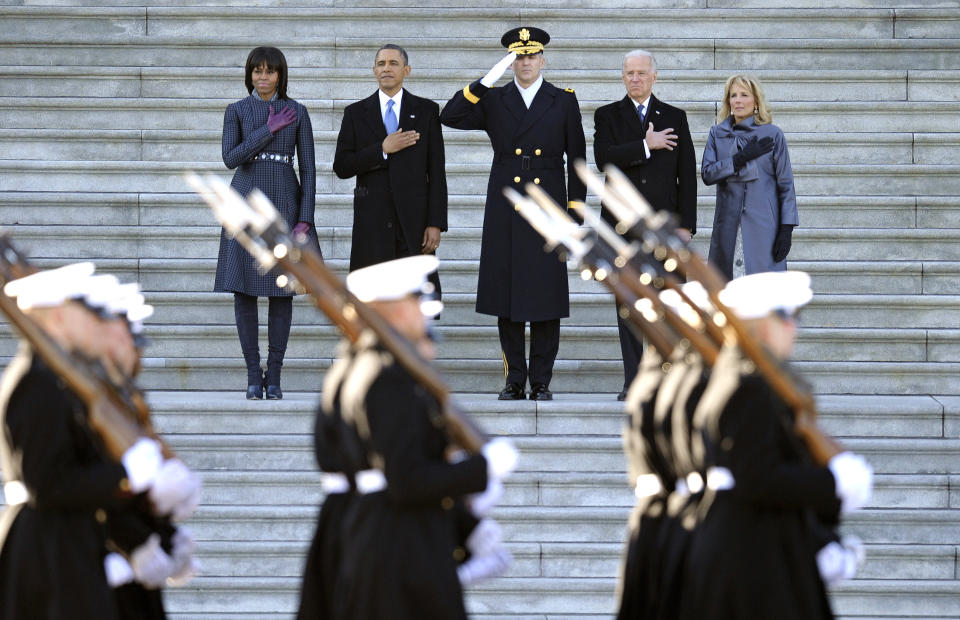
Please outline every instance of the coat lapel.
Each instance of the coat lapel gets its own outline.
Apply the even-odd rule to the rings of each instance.
[[[364,112],[363,117],[365,121],[376,135],[381,139],[386,138],[386,130],[383,123],[383,119],[380,112],[379,95],[377,90],[372,96],[365,99],[363,104]]]
[[[654,123],[654,131],[662,131],[666,126],[660,112],[661,102],[653,95],[650,96],[649,108],[646,115],[643,129],[645,134],[650,122]]]
[[[505,107],[514,117],[519,123],[527,113],[527,109],[519,92],[514,82],[512,81],[503,87],[502,100]]]
[[[641,123],[637,110],[631,98],[627,94],[621,102],[620,112],[626,123],[626,126],[640,139],[644,138],[646,131],[646,121]],[[651,108],[652,106],[652,96],[651,98]],[[650,118],[648,113],[647,118]]]
[[[519,137],[533,126],[553,104],[556,94],[556,88],[544,80],[532,102],[530,108],[526,110],[520,125],[515,133],[515,137]],[[520,100],[520,105],[523,106],[522,99],[517,91],[517,96]]]
[[[419,106],[413,95],[404,88],[404,94],[401,100],[401,105],[398,117],[399,124],[398,126],[400,130],[406,130],[415,129],[418,123]]]

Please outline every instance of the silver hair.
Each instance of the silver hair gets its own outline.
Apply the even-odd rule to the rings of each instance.
[[[640,49],[636,49],[630,51],[625,54],[624,59],[624,64],[628,58],[637,57],[646,57],[650,59],[651,66],[651,70],[656,71],[656,62],[653,54],[645,50]]]

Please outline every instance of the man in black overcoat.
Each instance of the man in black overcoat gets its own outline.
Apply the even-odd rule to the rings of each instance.
[[[650,53],[642,50],[633,50],[625,55],[621,76],[628,92],[623,99],[598,108],[595,113],[594,153],[597,166],[615,165],[630,179],[654,209],[668,211],[676,215],[679,222],[678,234],[687,241],[696,232],[697,184],[695,155],[685,112],[661,101],[651,94],[657,75],[655,60]],[[643,348],[642,341],[634,336],[618,313],[618,325],[624,368],[624,386],[617,399],[624,400],[627,389],[636,375]],[[603,216],[612,222],[612,215],[604,208]]]
[[[442,232],[447,230],[447,194],[444,147],[437,103],[414,95],[403,88],[403,81],[411,72],[406,51],[397,45],[386,44],[377,52],[373,71],[379,85],[377,92],[346,107],[337,142],[333,168],[338,177],[344,179],[356,177],[350,267],[351,271],[392,259],[421,254],[434,254],[439,246]],[[439,277],[433,273],[431,280],[439,291]]]
[[[543,250],[543,240],[502,194],[504,186],[521,190],[530,182],[540,185],[561,206],[584,201],[587,190],[570,165],[565,172],[564,165],[585,157],[585,141],[578,101],[572,89],[561,89],[543,80],[541,70],[544,65],[543,50],[550,36],[539,28],[518,27],[505,33],[500,42],[511,52],[486,75],[454,95],[441,112],[441,123],[459,129],[485,129],[493,146],[493,160],[487,188],[476,304],[476,312],[496,316],[505,366],[506,385],[499,397],[504,400],[525,399],[525,385],[529,378],[532,400],[551,400],[549,387],[559,344],[560,319],[569,316],[569,300],[566,264]],[[502,88],[492,87],[509,65],[513,68],[515,79]],[[530,322],[531,340],[528,370],[525,352],[524,323]]]

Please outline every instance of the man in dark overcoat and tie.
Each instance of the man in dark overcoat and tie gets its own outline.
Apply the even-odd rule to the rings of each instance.
[[[697,205],[697,185],[695,153],[685,112],[656,98],[651,92],[657,76],[655,59],[648,51],[634,50],[624,56],[622,76],[627,92],[622,100],[599,107],[595,112],[594,156],[598,167],[614,164],[629,178],[654,209],[667,211],[676,215],[678,222],[677,234],[687,241],[696,231]],[[624,386],[617,399],[623,400],[630,384],[636,375],[643,348],[642,341],[633,334],[618,313],[618,327],[624,366]],[[613,223],[612,215],[604,208],[603,217]]]
[[[350,271],[394,259],[421,254],[435,254],[440,242],[442,232],[447,230],[447,194],[444,147],[437,102],[414,95],[403,87],[403,81],[411,72],[407,52],[397,45],[387,44],[377,51],[373,70],[379,86],[376,93],[346,107],[337,142],[333,168],[339,178],[356,177],[350,267]],[[435,272],[430,278],[439,293],[439,278]]]
[[[500,42],[510,51],[487,75],[455,94],[441,111],[441,123],[454,128],[486,130],[493,148],[493,160],[487,188],[476,304],[478,313],[496,316],[505,367],[506,385],[499,397],[503,400],[523,399],[528,378],[533,400],[552,400],[549,386],[559,345],[560,319],[569,316],[569,300],[566,264],[543,250],[544,241],[502,194],[504,186],[522,190],[527,183],[539,184],[559,205],[585,201],[586,189],[569,164],[585,157],[585,141],[578,101],[572,89],[560,89],[542,79],[543,49],[550,36],[540,28],[517,27],[504,34]],[[515,79],[500,89],[492,87],[510,65]],[[525,356],[524,323],[530,322],[531,342],[528,368]]]

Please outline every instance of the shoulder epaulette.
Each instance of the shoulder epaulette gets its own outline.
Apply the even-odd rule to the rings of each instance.
[[[571,93],[575,93],[575,90],[571,88],[564,88],[563,90],[566,92]]]

